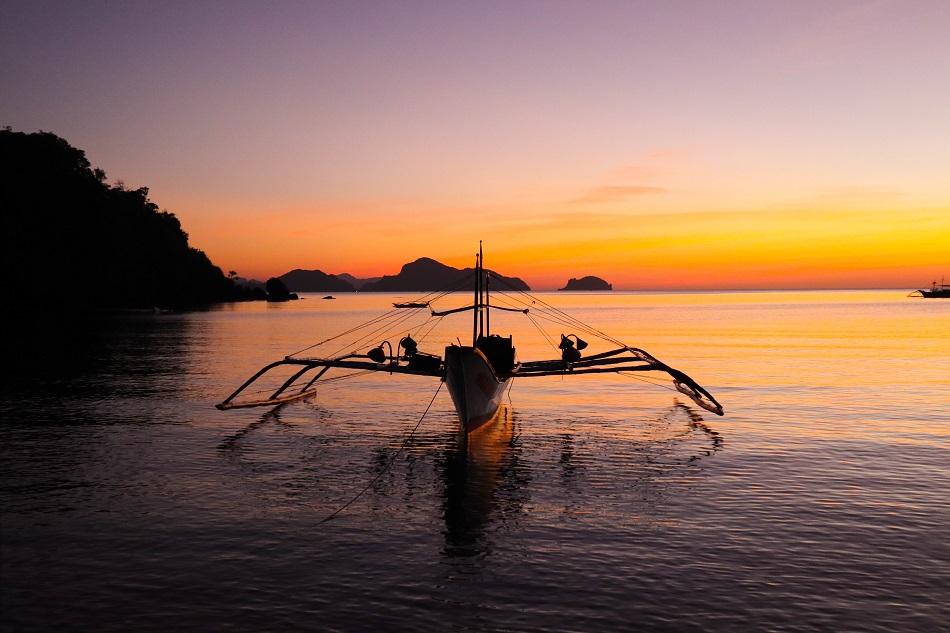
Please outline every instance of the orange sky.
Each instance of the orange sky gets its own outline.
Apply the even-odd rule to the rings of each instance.
[[[806,0],[790,3],[756,2],[556,3],[552,2],[378,3],[89,4],[21,4],[9,7],[0,23],[0,106],[4,123],[22,131],[51,130],[86,151],[92,163],[131,187],[149,186],[154,202],[178,215],[191,240],[224,269],[261,279],[300,267],[370,276],[396,272],[401,264],[426,255],[457,266],[470,265],[479,239],[485,240],[488,265],[541,289],[560,287],[570,276],[599,275],[619,289],[680,288],[918,287],[950,272],[950,3],[945,0]]]
[[[717,212],[643,213],[567,212],[535,217],[496,217],[485,229],[465,211],[403,213],[407,221],[392,225],[374,222],[373,217],[326,222],[323,215],[286,211],[257,218],[253,214],[232,228],[213,225],[206,228],[199,223],[191,223],[194,242],[204,245],[216,262],[233,262],[243,275],[264,278],[298,267],[368,276],[395,273],[402,264],[424,254],[459,267],[471,265],[479,236],[486,241],[488,265],[506,274],[518,274],[537,289],[559,287],[569,276],[598,275],[611,281],[616,289],[709,288],[907,287],[926,283],[949,268],[950,209],[934,209],[868,212],[825,209]]]
[[[402,264],[424,254],[455,266],[471,266],[478,239],[485,240],[488,264],[503,273],[522,276],[536,289],[561,287],[569,276],[598,275],[613,283],[614,289],[916,287],[950,271],[950,198],[938,183],[915,193],[869,187],[822,186],[797,198],[786,194],[793,186],[770,189],[730,183],[727,169],[711,180],[712,165],[696,168],[682,151],[675,160],[665,156],[606,171],[596,186],[515,191],[469,206],[437,204],[422,198],[342,201],[278,208],[229,202],[216,213],[198,215],[188,224],[195,242],[205,246],[216,262],[234,262],[241,274],[262,278],[298,267],[366,276],[395,273]]]

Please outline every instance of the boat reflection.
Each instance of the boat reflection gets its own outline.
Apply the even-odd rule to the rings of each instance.
[[[707,425],[703,417],[691,408],[677,400],[672,409],[673,412],[681,412],[685,414],[688,420],[688,425],[691,430],[701,431],[710,441],[710,445],[702,448],[700,452],[690,457],[689,461],[695,461],[719,451],[723,446],[723,439],[721,434]]]
[[[527,499],[529,475],[521,457],[521,449],[515,419],[510,407],[502,406],[493,420],[468,435],[461,433],[458,441],[444,453],[443,473],[444,484],[443,516],[445,523],[443,555],[450,557],[476,556],[488,553],[491,548],[489,534],[493,523],[505,524],[518,515]]]
[[[219,450],[224,451],[232,456],[237,450],[242,439],[249,434],[269,424],[274,424],[288,427],[292,426],[281,419],[281,411],[285,405],[281,404],[267,411],[244,427],[225,437],[219,445]]]

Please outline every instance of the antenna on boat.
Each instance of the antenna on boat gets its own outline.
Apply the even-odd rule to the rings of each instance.
[[[490,337],[490,316],[491,312],[490,307],[490,273],[486,273],[485,278],[485,302],[486,324],[485,335]]]
[[[486,291],[485,287],[486,281],[484,277],[484,266],[482,246],[482,242],[480,239],[479,244],[479,287],[480,291],[478,312],[479,316],[479,336],[483,336],[486,334],[485,329],[485,307],[484,309]]]
[[[476,264],[475,269],[476,279],[474,299],[473,310],[473,339],[472,346],[475,347],[477,342],[478,332],[478,320],[480,308],[480,255],[476,253]]]

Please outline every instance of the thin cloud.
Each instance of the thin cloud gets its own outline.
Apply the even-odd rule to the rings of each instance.
[[[655,165],[631,164],[625,164],[612,169],[606,172],[606,176],[610,179],[652,179],[658,176],[660,171]]]
[[[679,171],[688,164],[694,152],[687,147],[668,147],[655,149],[649,152],[642,154],[633,162],[619,165],[607,171],[604,179],[611,180],[654,180],[658,177]]]
[[[602,204],[622,201],[629,198],[647,195],[655,195],[667,193],[665,188],[653,186],[603,186],[590,189],[582,196],[571,201],[574,204]]]
[[[877,186],[846,185],[842,186],[822,188],[817,194],[818,200],[863,199],[880,200],[884,199],[889,201],[906,197],[906,192],[893,188]]]

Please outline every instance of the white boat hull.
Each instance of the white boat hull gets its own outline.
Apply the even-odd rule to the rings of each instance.
[[[446,348],[445,360],[447,385],[458,415],[462,429],[468,433],[480,427],[494,418],[498,411],[510,379],[499,379],[486,357],[480,350],[470,347],[451,346]]]

